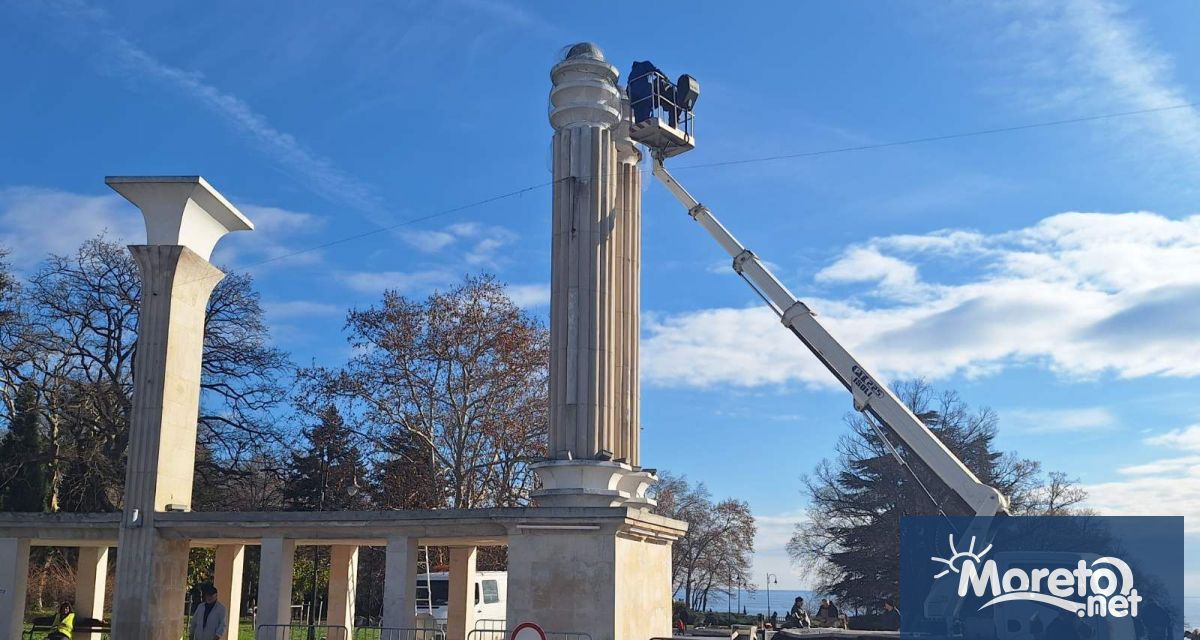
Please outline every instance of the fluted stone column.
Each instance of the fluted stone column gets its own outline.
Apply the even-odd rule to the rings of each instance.
[[[629,493],[648,483],[647,474],[640,472],[637,433],[637,307],[639,299],[638,254],[640,247],[640,179],[637,175],[638,153],[628,135],[627,107],[617,84],[618,73],[595,46],[585,43],[572,47],[565,59],[553,68],[550,121],[554,129],[553,154],[550,400],[551,420],[548,461],[536,466],[542,489],[535,495],[542,506],[612,506],[645,498]]]
[[[616,142],[618,161],[616,186],[617,190],[616,222],[618,263],[617,295],[619,308],[618,341],[620,348],[618,360],[621,382],[619,394],[616,400],[617,433],[620,439],[616,450],[634,469],[640,466],[640,388],[639,377],[641,222],[641,154],[629,136],[630,114],[628,99],[622,98],[623,119],[618,126]]]
[[[118,540],[117,577],[113,615],[113,636],[125,640],[178,640],[183,631],[183,614],[189,541],[162,538],[156,528],[156,515],[169,509],[189,509],[192,495],[205,313],[211,291],[224,275],[207,260],[217,240],[229,231],[252,229],[251,223],[200,177],[121,177],[106,179],[106,183],[141,209],[147,225],[147,244],[128,247],[140,270],[142,282],[129,445],[122,522]]]

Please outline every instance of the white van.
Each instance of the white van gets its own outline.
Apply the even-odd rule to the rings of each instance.
[[[480,571],[476,573],[474,589],[474,617],[476,621],[503,621],[506,617],[507,571]],[[448,616],[449,572],[435,572],[430,574],[419,574],[417,580],[416,602],[418,615],[427,614],[444,624]],[[427,583],[432,592],[431,598],[427,589]]]

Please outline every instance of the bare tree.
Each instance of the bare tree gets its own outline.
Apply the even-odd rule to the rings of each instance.
[[[99,511],[119,510],[123,485],[136,346],[140,279],[136,265],[126,248],[101,236],[86,242],[72,255],[52,256],[32,274],[22,292],[21,326],[6,357],[12,364],[5,374],[6,396],[11,396],[15,386],[28,381],[38,389],[49,446],[51,509]],[[232,273],[216,286],[207,309],[199,428],[200,474],[236,469],[237,462],[257,448],[271,444],[278,432],[269,413],[287,394],[279,379],[290,370],[286,355],[270,345],[256,293],[248,276]]]
[[[664,473],[653,491],[658,504],[654,511],[660,514],[687,522],[689,527],[685,536],[674,544],[672,552],[672,585],[675,592],[683,591],[683,599],[692,609],[705,610],[709,594],[715,589],[728,594],[743,585],[749,585],[749,575],[757,527],[747,502],[730,499],[715,503],[703,482],[692,486],[685,477]]]
[[[437,505],[460,508],[527,504],[533,482],[528,463],[544,455],[547,424],[548,333],[539,321],[517,307],[506,295],[503,286],[491,276],[467,277],[460,285],[417,302],[388,290],[379,305],[349,312],[346,324],[349,342],[355,354],[343,368],[315,367],[302,371],[302,408],[308,412],[335,400],[345,420],[373,438],[384,457],[411,455],[414,450],[425,449],[439,495],[433,496]]]

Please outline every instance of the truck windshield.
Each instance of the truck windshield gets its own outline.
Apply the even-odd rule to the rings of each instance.
[[[427,585],[425,580],[419,578],[417,582],[416,595],[416,601],[422,605],[430,599],[433,607],[443,607],[448,605],[448,581],[444,580],[432,580],[429,584],[432,590],[432,598],[430,598],[426,590]]]

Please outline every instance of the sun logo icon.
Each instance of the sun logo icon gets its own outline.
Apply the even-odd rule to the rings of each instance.
[[[977,539],[973,536],[966,551],[957,551],[953,534],[949,534],[949,543],[951,554],[950,558],[930,557],[932,561],[944,564],[948,567],[933,577],[936,580],[952,572],[958,574],[963,564],[969,560],[976,565],[982,564],[982,557],[988,553],[992,548],[991,544],[977,553],[973,550]]]

